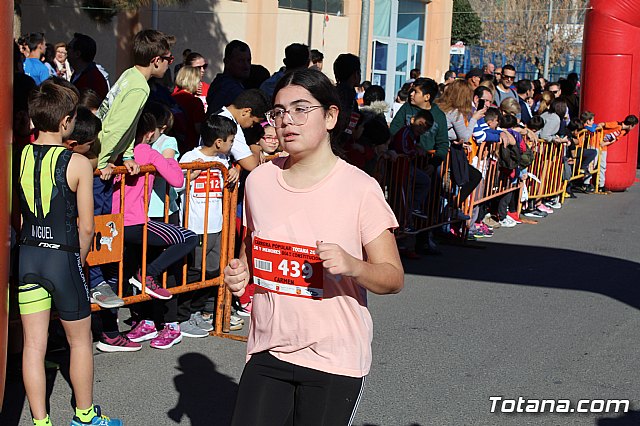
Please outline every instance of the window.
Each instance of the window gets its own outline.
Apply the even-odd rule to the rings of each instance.
[[[403,0],[399,2],[397,28],[397,37],[412,40],[424,40],[425,18],[426,5],[423,1],[409,0]]]
[[[374,7],[374,19],[373,32],[374,36],[379,37],[390,37],[391,11],[391,0],[375,0]]]
[[[344,15],[344,0],[278,0],[278,4],[280,8],[287,8],[305,11],[309,11],[319,13],[324,13],[336,15]]]

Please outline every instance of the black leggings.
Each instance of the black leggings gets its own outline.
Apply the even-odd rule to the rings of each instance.
[[[198,243],[198,237],[194,232],[172,224],[150,220],[146,223],[148,228],[147,236],[148,252],[152,247],[165,248],[157,257],[148,263],[146,274],[158,278],[166,270],[193,250]],[[167,301],[153,301],[145,307],[132,309],[132,316],[136,319],[152,319],[158,324],[173,322],[177,322],[177,297],[173,298]],[[118,334],[117,315],[117,310],[104,309],[100,311],[99,319],[100,323],[96,324],[95,328],[103,332],[109,337],[114,337]],[[136,225],[124,226],[124,241],[128,246],[124,249],[138,251],[130,245],[141,245],[144,225]],[[130,260],[130,251],[126,257]],[[153,311],[147,310],[150,305]],[[168,287],[172,286],[168,279]]]
[[[346,426],[352,424],[364,387],[365,377],[358,378],[336,375],[295,365],[279,360],[268,352],[253,355],[246,365],[241,378],[232,422],[232,426],[290,426],[294,425],[307,426],[321,425],[326,426]]]
[[[195,233],[187,229],[181,227],[166,223],[149,220],[147,223],[147,243],[149,247],[162,247],[166,249],[163,252],[147,265],[146,275],[157,277],[170,267],[174,263],[186,256],[197,246],[199,239]],[[124,241],[128,244],[141,244],[143,234],[144,224],[125,226],[124,231]]]
[[[479,184],[482,179],[482,173],[474,167],[469,164],[467,164],[468,167],[469,181],[460,188],[460,203],[462,204],[470,195],[473,191]]]

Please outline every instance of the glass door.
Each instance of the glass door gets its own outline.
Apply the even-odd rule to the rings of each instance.
[[[394,94],[400,90],[402,86],[410,77],[411,70],[416,68],[422,70],[422,61],[423,43],[414,41],[405,40],[397,41],[395,68]]]

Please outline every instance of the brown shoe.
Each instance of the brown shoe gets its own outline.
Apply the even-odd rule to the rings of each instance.
[[[520,215],[520,221],[524,224],[531,224],[533,225],[538,224],[538,221],[534,220],[528,218],[523,215]]]

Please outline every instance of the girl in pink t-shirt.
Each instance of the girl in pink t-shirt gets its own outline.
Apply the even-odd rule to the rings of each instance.
[[[305,69],[291,72],[282,77],[275,89],[275,107],[266,114],[283,148],[289,155],[261,165],[248,176],[245,189],[245,221],[247,236],[241,248],[240,259],[232,259],[224,271],[226,285],[236,296],[242,295],[250,281],[256,284],[247,346],[248,358],[240,383],[232,425],[288,424],[309,425],[344,425],[352,422],[371,363],[372,320],[367,308],[367,290],[380,294],[396,293],[403,287],[403,271],[392,230],[399,225],[375,180],[336,156],[331,144],[343,130],[337,126],[340,102],[335,88],[327,77],[317,70]]]

